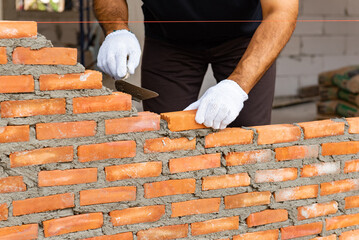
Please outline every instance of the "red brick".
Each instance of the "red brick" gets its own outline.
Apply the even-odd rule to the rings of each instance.
[[[178,180],[170,180],[158,182],[146,183],[144,184],[145,198],[153,198],[165,196],[183,194],[194,193],[196,188],[195,183],[195,179],[180,179]]]
[[[250,144],[253,142],[253,138],[254,134],[253,131],[239,128],[228,128],[218,132],[209,134],[205,138],[205,148],[210,148],[224,146],[235,145],[239,145]]]
[[[23,75],[19,76],[0,76],[0,93],[21,93],[34,92],[34,80],[33,76],[29,75]],[[1,57],[0,58],[0,65],[1,63]],[[1,52],[0,51],[0,56],[1,56]]]
[[[237,174],[227,175],[216,176],[204,177],[202,180],[202,190],[210,190],[227,188],[238,187],[249,186],[250,184],[250,178],[248,174],[246,173],[241,173]]]
[[[132,224],[148,222],[154,222],[160,220],[161,218],[165,213],[165,205],[159,205],[155,206],[149,206],[130,208],[119,210],[112,211],[109,213],[110,215],[113,226],[131,225]]]
[[[194,171],[213,168],[217,168],[221,166],[221,154],[219,153],[217,154],[211,154],[196,156],[173,159],[170,159],[169,164],[169,168],[171,173],[176,173],[183,172]]]
[[[299,127],[293,125],[287,124],[283,124],[279,125],[274,125],[262,126],[252,127],[257,130],[258,137],[258,141],[257,139],[259,145],[270,144],[289,142],[292,142],[300,140],[301,134]]]
[[[137,233],[137,240],[155,240],[153,239],[160,240],[164,240],[175,239],[184,238],[188,236],[188,224],[181,224],[183,225],[163,226],[165,227],[151,228],[146,230],[142,230]]]
[[[0,143],[20,142],[25,142],[29,141],[30,137],[30,130],[29,125],[26,125],[22,126],[12,126],[0,127]]]
[[[110,95],[106,96],[85,97],[75,98],[73,100],[73,111],[75,114],[88,113],[99,112],[122,111],[130,111],[132,106],[131,95],[119,92],[115,92]]]
[[[23,181],[23,177],[21,176],[12,176],[8,177],[0,178],[0,193],[22,192],[24,191],[26,191],[26,186],[24,182]]]
[[[34,198],[22,200],[12,201],[13,209],[13,215],[16,216],[25,215],[35,213],[58,210],[62,209],[71,208],[75,206],[74,201],[74,193],[67,193],[65,194],[61,194],[49,196]]]
[[[59,235],[76,232],[81,231],[85,231],[87,230],[101,228],[103,224],[103,213],[90,213],[88,214],[83,214],[55,219],[44,221],[43,224],[45,237],[57,236]]]
[[[218,212],[220,212],[219,211],[221,200],[220,198],[212,198],[208,199],[199,199],[182,202],[180,202],[172,203],[171,207],[172,211],[172,213],[171,217],[177,217],[190,215],[211,213]]]
[[[348,227],[352,226],[359,225],[359,213],[355,213],[357,214],[343,215],[334,217],[326,219],[326,229],[327,231],[335,229]]]
[[[0,228],[0,240],[30,240],[37,239],[38,237],[38,224],[26,224],[28,225],[14,226],[10,227]]]
[[[97,168],[86,168],[84,169],[79,169],[61,170],[47,171],[43,171],[39,172],[38,177],[38,186],[41,187],[56,186],[71,185],[87,183],[96,182],[97,180]]]
[[[346,197],[345,200],[345,209],[347,209],[358,208],[359,206],[359,194],[358,196],[354,196]]]
[[[180,111],[176,112],[162,113],[160,117],[168,123],[168,129],[173,132],[183,131],[190,130],[208,128],[202,124],[198,124],[195,120],[195,115],[196,117],[197,110],[193,110],[189,111]]]
[[[72,162],[74,154],[73,151],[73,146],[68,147],[46,148],[14,153],[10,154],[10,163],[12,168],[18,167],[38,165],[51,163],[66,162]]]
[[[144,152],[146,153],[165,152],[169,152],[183,150],[194,150],[196,147],[196,140],[195,138],[191,140],[184,138],[170,139],[165,137],[163,138],[152,139],[148,139],[145,141],[144,148]]]
[[[29,100],[9,101],[1,102],[1,117],[4,118],[27,117],[30,116],[47,115],[66,114],[66,104],[65,99],[37,99],[35,100]]]
[[[79,162],[86,162],[103,160],[117,158],[130,158],[136,156],[136,141],[119,141],[117,142],[110,142],[98,144],[87,145],[79,146],[78,149],[78,158]]]
[[[21,38],[26,38],[30,37],[35,38],[37,37],[37,24],[36,22],[28,21],[1,21],[0,24],[0,38],[4,39]]]
[[[334,182],[321,183],[321,196],[335,194],[345,192],[354,191],[359,189],[359,179],[344,179],[346,180],[332,181]]]
[[[358,134],[359,132],[359,118],[355,117],[357,118],[348,118],[346,119],[349,125],[348,133],[349,132],[351,134]]]
[[[73,48],[55,48],[57,47],[49,48],[44,48],[37,50],[31,50],[30,48],[18,47],[14,49],[12,57],[14,64],[37,65],[77,65],[77,49]]]
[[[287,188],[278,190],[275,194],[275,198],[276,202],[288,201],[293,200],[305,199],[310,198],[316,198],[318,195],[318,185],[306,185],[308,186],[303,186],[291,188]]]
[[[250,214],[246,220],[248,227],[252,227],[262,225],[279,222],[282,222],[288,220],[288,211],[283,209],[276,209],[274,210],[265,210],[263,211]]]
[[[281,228],[281,235],[283,240],[289,239],[302,237],[312,235],[318,234],[322,232],[322,230],[323,224],[320,222],[314,222],[316,223],[303,224],[305,225],[292,226]]]
[[[232,152],[228,154],[225,157],[227,167],[228,166],[232,166],[249,164],[262,163],[270,162],[272,159],[272,155],[273,157],[272,151],[268,149],[263,149],[265,150],[261,150],[242,152]]]
[[[323,156],[334,155],[338,155],[355,154],[359,153],[359,141],[351,141],[353,142],[348,142],[330,143],[326,143],[322,144],[322,154]]]
[[[94,136],[96,133],[96,127],[97,125],[95,121],[82,121],[80,122],[72,122],[50,123],[42,123],[36,124],[36,135],[38,140],[60,139],[71,138],[85,137]]]
[[[95,71],[91,70],[87,70],[83,73],[76,73],[61,75],[53,74],[45,75],[41,75],[39,79],[40,87],[41,91],[64,90],[83,89],[102,89],[102,73]]]
[[[100,204],[117,202],[126,201],[132,201],[136,200],[136,187],[132,186],[123,186],[121,187],[112,187],[108,188],[96,189],[86,190],[80,191],[80,205],[82,206]]]
[[[357,159],[355,160],[347,161],[345,162],[344,173],[348,173],[359,172],[359,159]]]
[[[246,207],[270,204],[271,194],[268,190],[267,192],[256,192],[244,193],[230,196],[226,196],[224,197],[225,209],[229,209]]]
[[[260,170],[256,171],[255,177],[255,181],[256,183],[273,182],[279,182],[293,180],[297,179],[297,168],[285,168],[281,169],[265,170]]]
[[[293,146],[289,147],[277,148],[275,149],[276,157],[277,161],[282,161],[300,159],[304,159],[317,158],[319,155],[319,146],[317,145],[312,145],[308,146]]]
[[[303,220],[311,218],[333,214],[335,214],[338,210],[338,203],[335,201],[330,201],[332,202],[324,203],[312,204],[312,205],[300,207],[297,208],[298,212],[298,220]]]
[[[141,112],[140,114],[139,112],[137,117],[129,117],[117,119],[113,119],[105,120],[105,130],[107,135],[118,134],[133,132],[134,132],[156,131],[160,130],[160,116],[156,114],[148,112]]]
[[[317,237],[310,240],[336,240],[337,239],[335,234],[332,235],[324,237]]]
[[[279,230],[266,230],[268,231],[263,231],[248,233],[243,234],[239,235],[233,237],[233,240],[278,240],[279,238]]]
[[[330,136],[343,135],[344,133],[345,123],[343,122],[337,122],[330,120],[323,120],[321,121],[315,121],[311,122],[299,123],[298,124],[303,130],[305,139],[310,139],[315,138],[326,137]]]
[[[302,169],[301,170],[301,177],[313,177],[331,174],[339,174],[340,172],[340,162],[329,162],[325,163],[321,163],[308,165],[304,165]]]
[[[0,64],[6,64],[8,63],[7,58],[7,52],[6,47],[0,47]]]
[[[356,239],[358,235],[359,237],[359,229],[357,230],[355,230],[344,232],[340,235],[339,240],[355,240],[355,237]],[[335,240],[337,238],[333,239]]]
[[[121,233],[113,235],[106,235],[102,236],[94,237],[83,239],[81,240],[133,240],[133,236],[132,232],[127,232],[125,233]]]
[[[2,204],[0,204],[0,221],[6,221],[8,218],[8,207],[6,203]]]
[[[161,174],[162,170],[162,162],[148,162],[144,163],[140,163],[128,164],[113,166],[105,167],[106,179],[108,181],[116,181],[125,179],[138,178],[157,177]]]
[[[235,217],[231,217],[216,219],[206,221],[202,222],[196,222],[191,224],[191,232],[193,236],[207,234],[224,231],[233,230],[237,230],[239,227],[239,218],[240,217],[236,216]]]

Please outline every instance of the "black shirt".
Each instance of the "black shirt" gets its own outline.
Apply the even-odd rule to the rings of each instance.
[[[216,21],[249,20],[255,20],[255,22],[232,22],[228,23],[212,22],[180,23],[145,23],[145,32],[146,36],[166,41],[172,43],[194,47],[212,47],[235,38],[245,36],[252,36],[262,20],[262,10],[260,0],[142,0],[144,4],[142,6],[145,18],[145,21]]]

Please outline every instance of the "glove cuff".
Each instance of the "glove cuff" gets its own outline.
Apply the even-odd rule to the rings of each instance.
[[[239,84],[234,81],[229,79],[226,79],[222,81],[219,84],[227,85],[232,88],[235,89],[238,94],[242,97],[243,101],[243,102],[247,100],[248,100],[248,94],[243,90]]]
[[[110,37],[117,36],[127,34],[134,35],[132,36],[136,37],[135,34],[130,31],[126,29],[122,29],[120,30],[115,30],[111,33],[106,36],[106,38],[112,38]]]

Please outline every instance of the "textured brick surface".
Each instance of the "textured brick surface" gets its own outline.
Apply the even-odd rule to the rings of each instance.
[[[29,48],[19,47],[14,50],[12,55],[14,64],[37,65],[76,65],[77,61],[77,50],[69,48],[43,48],[39,50],[32,50]]]
[[[0,76],[0,93],[20,93],[33,92],[34,90],[34,78],[30,75],[24,75],[20,76]],[[1,47],[0,49],[0,57],[1,55]],[[0,65],[1,63],[1,56],[0,58]]]

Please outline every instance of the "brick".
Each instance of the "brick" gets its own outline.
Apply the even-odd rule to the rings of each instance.
[[[81,214],[73,216],[65,217],[57,219],[48,220],[43,222],[44,232],[45,237],[49,237],[56,236],[64,234],[88,230],[93,229],[101,228],[103,224],[103,213],[89,213],[87,214]]]
[[[74,200],[74,193],[67,193],[65,194],[61,194],[49,196],[34,198],[22,200],[17,200],[12,202],[13,210],[13,215],[16,216],[26,215],[28,214],[44,212],[57,210],[75,207]]]
[[[23,142],[25,142],[29,141],[30,137],[30,130],[29,125],[25,125],[23,126],[10,126],[0,127],[0,143]]]
[[[298,172],[297,168],[285,168],[281,169],[267,170],[262,170],[256,171],[255,176],[255,182],[258,183],[273,182],[277,182],[288,181],[297,179],[297,172]]]
[[[324,203],[312,204],[312,205],[300,207],[297,208],[298,212],[298,220],[303,220],[311,218],[333,214],[335,214],[338,210],[338,203],[335,201],[330,201],[332,202]]]
[[[310,139],[315,138],[326,137],[330,136],[343,135],[344,133],[345,123],[343,122],[337,122],[330,120],[323,120],[321,121],[308,122],[302,123],[298,123],[298,124],[303,130],[305,139]]]
[[[234,152],[228,153],[225,157],[227,167],[228,166],[233,166],[249,164],[262,163],[270,162],[272,159],[272,151],[269,149],[263,149],[265,150],[261,150],[242,152]]]
[[[42,91],[64,90],[87,89],[102,89],[102,73],[95,71],[91,70],[87,70],[83,73],[75,73],[62,75],[54,74],[45,75],[41,75],[39,79],[40,89]]]
[[[289,147],[277,148],[275,149],[276,157],[277,161],[282,161],[300,159],[306,159],[317,158],[319,155],[319,146],[317,145],[312,145],[308,146],[293,146]]]
[[[205,148],[210,148],[224,146],[237,145],[241,145],[252,144],[254,135],[253,131],[239,128],[228,128],[218,132],[209,134],[205,138]]]
[[[318,75],[323,67],[323,58],[319,56],[303,56],[299,58],[296,58],[283,56],[278,59],[278,67],[277,69],[278,75],[287,76],[294,76],[303,75],[304,72],[307,75]]]
[[[158,177],[161,174],[162,170],[162,162],[147,162],[145,163],[140,163],[128,164],[113,166],[105,167],[106,179],[108,181],[115,181],[127,179],[142,178],[154,177]]]
[[[318,14],[327,15],[344,15],[346,6],[346,4],[343,4],[343,2],[335,0],[315,0],[317,1],[304,0],[303,9],[303,14],[306,15],[320,15]]]
[[[226,196],[224,197],[225,209],[229,209],[246,207],[270,204],[271,194],[268,190],[267,192],[256,192],[244,193],[230,196]]]
[[[318,195],[318,185],[308,185],[306,186],[302,186],[298,187],[281,189],[277,191],[274,195],[275,199],[276,202],[280,202],[287,201],[304,199],[311,198],[316,198]]]
[[[55,47],[51,48],[44,48],[37,50],[31,50],[30,48],[18,47],[14,49],[12,56],[13,62],[14,64],[37,65],[77,65],[77,49],[71,48],[59,48]]]
[[[0,204],[0,221],[6,221],[8,218],[8,207],[6,203],[2,204]]]
[[[322,230],[323,224],[320,222],[316,222],[314,223],[304,224],[302,225],[292,226],[281,228],[281,235],[283,240],[289,239],[302,237],[312,235],[318,234],[322,232]]]
[[[137,132],[156,131],[160,130],[160,116],[156,114],[147,112],[141,112],[143,113],[138,113],[138,117],[129,117],[117,119],[113,119],[105,120],[105,127],[106,135],[120,134],[124,133]]]
[[[265,210],[263,211],[250,214],[246,220],[248,227],[251,227],[263,225],[272,223],[281,222],[288,220],[288,211],[283,209],[276,209],[274,210]]]
[[[171,217],[178,217],[190,215],[203,214],[218,212],[219,212],[220,205],[221,201],[221,198],[212,198],[208,199],[199,199],[182,202],[171,203],[171,207],[172,211]]]
[[[279,239],[279,230],[275,229],[277,230],[271,230],[255,232],[242,234],[241,235],[233,236],[233,240],[264,240],[262,239],[269,240],[275,240]]]
[[[248,174],[249,173],[240,173],[238,174],[226,175],[216,176],[204,177],[202,180],[202,190],[207,190],[222,189],[227,188],[238,187],[249,186],[250,184],[250,178]]]
[[[219,153],[217,154],[210,154],[197,156],[180,158],[174,159],[170,159],[169,164],[169,168],[171,173],[176,173],[183,172],[194,171],[213,168],[217,168],[221,166],[221,154]]]
[[[144,148],[144,152],[146,153],[165,152],[169,152],[183,150],[194,150],[196,147],[196,140],[195,138],[191,140],[184,138],[171,139],[166,137],[162,138],[152,139],[148,139],[145,141]]]
[[[38,237],[38,224],[26,224],[28,225],[14,226],[10,227],[0,228],[0,240],[28,240],[37,239]]]
[[[115,92],[110,95],[106,96],[84,97],[77,98],[73,98],[73,113],[77,114],[88,113],[100,112],[121,111],[130,111],[132,106],[131,95],[119,92]]]
[[[18,152],[10,154],[10,164],[12,168],[19,167],[38,165],[53,163],[64,162],[69,162],[73,161],[74,154],[72,145],[67,147],[47,148],[32,150],[30,151]]]
[[[154,222],[160,220],[161,218],[165,213],[165,205],[158,205],[156,206],[149,206],[130,208],[119,210],[112,211],[109,213],[110,215],[113,226],[119,226],[135,224],[140,223],[150,222]]]
[[[133,240],[133,236],[132,232],[127,232],[125,233],[121,233],[113,235],[106,235],[102,236],[94,237],[83,239],[81,240],[120,240]]]
[[[335,36],[331,35],[333,36],[303,36],[301,40],[303,45],[301,49],[301,54],[308,55],[343,55],[345,51],[345,42],[346,38],[343,36]],[[325,27],[327,24],[325,21],[324,23]]]
[[[72,122],[50,123],[42,123],[36,124],[36,135],[38,140],[60,139],[84,137],[95,136],[96,132],[96,127],[97,125],[95,121],[83,121],[79,122]]]
[[[359,236],[359,229],[355,230],[349,231],[344,232],[340,235],[339,240],[355,240],[356,237]]]
[[[195,179],[180,179],[178,180],[170,180],[158,182],[146,183],[144,184],[145,198],[153,198],[165,196],[183,194],[194,193],[196,188],[195,183]]]
[[[189,111],[180,111],[176,112],[162,113],[160,117],[168,123],[168,129],[173,132],[184,131],[188,130],[201,129],[207,128],[206,126],[202,124],[198,124],[195,120],[195,115],[196,117],[197,110],[193,110]]]
[[[327,231],[336,229],[341,228],[349,227],[352,226],[359,225],[359,213],[355,213],[357,214],[343,215],[334,217],[326,219],[326,229]]]
[[[359,153],[359,141],[350,141],[352,142],[348,142],[330,143],[323,143],[322,146],[322,156],[337,155],[355,154]]]
[[[23,75],[19,76],[0,76],[0,93],[23,93],[34,92],[34,80],[33,76],[29,75]],[[0,50],[0,65],[1,63],[1,52]]]
[[[345,197],[345,209],[347,209],[358,208],[359,206],[359,196],[351,196],[349,197]]]
[[[324,237],[317,237],[310,240],[336,240],[337,238],[335,234],[332,235]]]
[[[117,158],[130,158],[136,156],[136,141],[119,141],[115,142],[110,142],[97,144],[78,146],[78,158],[79,162],[86,162],[103,160]]]
[[[7,52],[6,47],[0,47],[0,64],[7,64],[8,60],[7,62]],[[1,80],[0,83],[2,86]]]
[[[36,38],[37,34],[37,23],[32,21],[3,21],[1,22],[0,23],[0,38],[2,39],[23,38],[27,38],[29,37]]]
[[[288,142],[292,142],[300,140],[301,134],[299,127],[293,125],[287,124],[282,124],[278,125],[272,125],[264,126],[252,127],[257,130],[258,138],[258,145],[271,144]]]
[[[61,170],[47,171],[43,171],[39,172],[38,177],[38,187],[58,186],[71,185],[87,183],[96,182],[97,180],[97,168],[86,168],[84,169],[79,169]]]
[[[304,165],[302,169],[301,170],[301,177],[313,177],[325,175],[334,174],[339,174],[340,172],[340,162],[329,162],[327,163],[320,163],[316,164]]]
[[[21,192],[26,191],[26,186],[24,182],[23,181],[23,177],[21,176],[10,176],[8,177],[0,178],[0,193],[6,193],[17,192]]]
[[[359,118],[357,117],[355,118],[347,118],[346,121],[348,122],[349,126],[348,132],[351,134],[359,134]]]
[[[184,238],[188,236],[188,224],[183,224],[181,225],[177,225],[167,226],[155,228],[151,228],[146,230],[142,230],[137,233],[137,240],[154,240],[152,239],[161,240],[166,240],[173,239]]]
[[[239,218],[240,217],[236,216],[235,217],[231,217],[215,219],[202,222],[196,222],[191,224],[191,232],[193,236],[200,235],[208,234],[218,232],[232,230],[237,230],[239,227]]]
[[[357,160],[346,161],[345,164],[344,169],[344,173],[348,173],[359,172],[359,159],[355,159]]]
[[[123,186],[121,187],[111,187],[107,188],[97,189],[86,190],[80,191],[80,205],[83,206],[99,204],[118,202],[125,201],[132,201],[136,200],[136,187],[132,186]]]
[[[320,195],[322,196],[340,193],[358,190],[359,188],[359,179],[346,179],[344,180],[334,181],[325,183],[321,183],[321,193]]]

